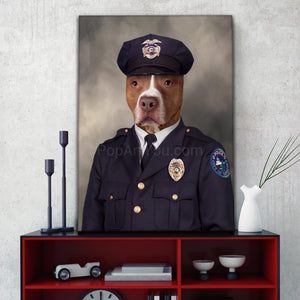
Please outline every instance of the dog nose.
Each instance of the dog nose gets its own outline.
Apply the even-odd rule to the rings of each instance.
[[[144,97],[146,98],[141,98],[140,103],[139,105],[141,109],[147,112],[151,111],[151,110],[155,109],[158,104],[158,102],[156,98],[150,97]]]

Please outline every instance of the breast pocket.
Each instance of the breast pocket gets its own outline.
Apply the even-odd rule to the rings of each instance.
[[[196,186],[192,183],[182,181],[182,182],[167,183],[161,182],[155,184],[153,192],[154,206],[154,222],[156,226],[159,230],[178,230],[182,231],[191,230],[196,207],[195,203],[196,195]]]
[[[127,183],[117,182],[103,182],[100,195],[100,200],[104,201],[105,217],[104,226],[106,231],[116,230],[120,230],[124,226],[125,220],[125,209],[126,197],[129,185]]]

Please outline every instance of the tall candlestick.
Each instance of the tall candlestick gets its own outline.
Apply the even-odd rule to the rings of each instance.
[[[43,228],[41,229],[41,233],[53,233],[58,232],[61,230],[58,228],[52,228],[52,217],[51,190],[51,177],[54,172],[54,160],[52,159],[46,159],[45,162],[45,173],[47,174],[48,178],[48,228]]]
[[[65,152],[65,148],[68,144],[68,131],[60,131],[59,134],[59,142],[62,147],[62,226],[61,231],[64,232],[72,231],[75,230],[71,227],[67,227],[66,224],[66,171],[65,173],[66,167]]]

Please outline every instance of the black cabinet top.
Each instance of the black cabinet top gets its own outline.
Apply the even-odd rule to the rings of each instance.
[[[76,231],[64,233],[60,233],[44,234],[39,231],[37,231],[22,235],[21,237],[28,237],[51,238],[51,237],[58,238],[115,238],[172,238],[189,238],[198,237],[203,238],[210,237],[214,238],[247,237],[278,237],[278,235],[274,233],[267,231],[263,230],[262,232],[257,232],[253,233],[249,232],[237,232],[239,231],[231,232],[196,232],[198,231],[190,232],[159,232],[161,231],[153,232],[78,232]]]

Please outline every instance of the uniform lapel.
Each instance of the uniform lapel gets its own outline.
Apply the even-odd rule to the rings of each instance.
[[[184,136],[185,132],[185,128],[182,119],[179,124],[166,138],[154,153],[151,159],[145,169],[140,176],[139,180],[143,180],[151,176],[159,171],[168,165],[171,160],[180,156],[184,150],[183,143]]]
[[[129,131],[128,136],[125,142],[124,141],[122,152],[120,156],[130,175],[134,178],[140,177],[141,169],[139,155],[140,148],[138,138],[135,132],[134,127],[132,127]]]

